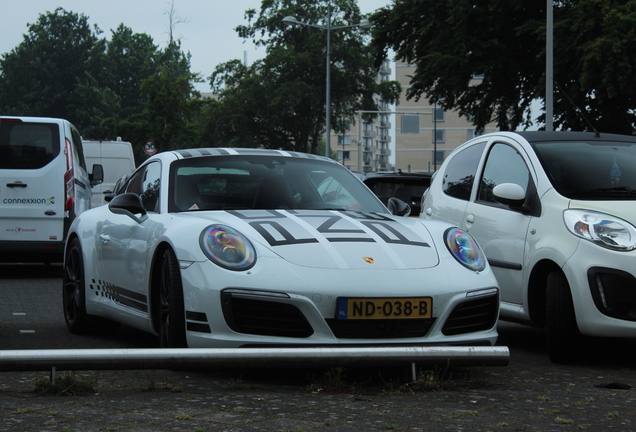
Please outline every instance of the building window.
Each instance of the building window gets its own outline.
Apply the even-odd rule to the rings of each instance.
[[[417,115],[402,115],[401,118],[402,123],[401,126],[401,132],[404,134],[418,134],[420,130],[420,117]]]
[[[473,129],[468,129],[467,132],[467,140],[470,140],[474,138],[475,136],[475,130]]]
[[[433,131],[432,132],[432,142],[437,143],[444,143],[445,141],[445,130],[443,129],[437,129]]]
[[[436,167],[438,167],[443,163],[444,159],[444,150],[436,150],[438,151],[433,151],[433,158],[434,156],[433,162]]]
[[[365,151],[371,151],[371,149],[373,142],[373,140],[374,139],[365,137],[363,140],[364,148]]]
[[[350,145],[351,143],[351,136],[349,135],[338,135],[338,145]]]
[[[434,109],[434,121],[439,122],[444,122],[445,120],[445,112],[443,108],[437,107],[435,108]]]
[[[338,152],[338,160],[342,161],[346,160],[350,160],[350,151],[346,151],[340,150]]]

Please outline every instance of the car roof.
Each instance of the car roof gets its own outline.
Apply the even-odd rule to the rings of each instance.
[[[558,131],[524,131],[520,132],[513,132],[521,136],[529,142],[565,141],[606,141],[629,142],[636,142],[636,137],[624,135],[604,133],[586,132]]]
[[[290,151],[270,149],[246,148],[194,148],[192,149],[188,149],[172,150],[171,152],[179,159],[213,156],[249,155],[254,156],[278,156],[321,160],[338,163],[332,159],[322,156],[305,153]]]

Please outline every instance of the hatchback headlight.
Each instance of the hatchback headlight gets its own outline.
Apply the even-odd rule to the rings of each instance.
[[[445,243],[448,249],[457,261],[469,269],[475,271],[482,271],[485,267],[486,259],[481,249],[473,237],[466,232],[459,228],[455,227],[446,230],[444,234]]]
[[[231,270],[246,270],[250,268],[255,264],[256,258],[255,250],[252,244],[244,235],[230,227],[223,225],[211,225],[202,232],[200,238],[200,246],[206,257],[216,264],[224,268]]]
[[[600,246],[610,249],[620,251],[630,251],[636,249],[636,228],[630,223],[622,219],[606,214],[594,211],[578,210],[566,210],[563,214],[564,222],[568,230],[578,237],[588,240]]]

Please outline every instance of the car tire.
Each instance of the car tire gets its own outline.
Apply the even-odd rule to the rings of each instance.
[[[575,312],[569,285],[564,274],[560,271],[554,271],[549,274],[547,280],[546,307],[547,340],[549,359],[555,363],[572,363],[576,358],[580,341],[580,333],[577,325]]]
[[[81,246],[78,239],[74,238],[70,243],[67,249],[64,263],[63,280],[63,308],[65,321],[68,328],[73,334],[86,334],[90,332],[90,325],[86,311],[85,292],[84,266]]]
[[[160,346],[163,348],[178,348],[187,347],[186,333],[185,314],[182,285],[178,261],[174,253],[171,249],[167,249],[163,254],[161,264],[161,272],[159,284],[159,309],[160,324],[159,328]]]

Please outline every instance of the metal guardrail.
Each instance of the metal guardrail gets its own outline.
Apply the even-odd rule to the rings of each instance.
[[[40,350],[0,350],[0,371],[40,371],[71,370],[137,370],[160,369],[219,369],[297,367],[360,366],[430,364],[448,362],[452,365],[481,366],[507,366],[509,362],[509,351],[507,347],[500,347],[410,346],[408,347],[319,347],[279,348],[229,348],[129,349],[62,349]]]

